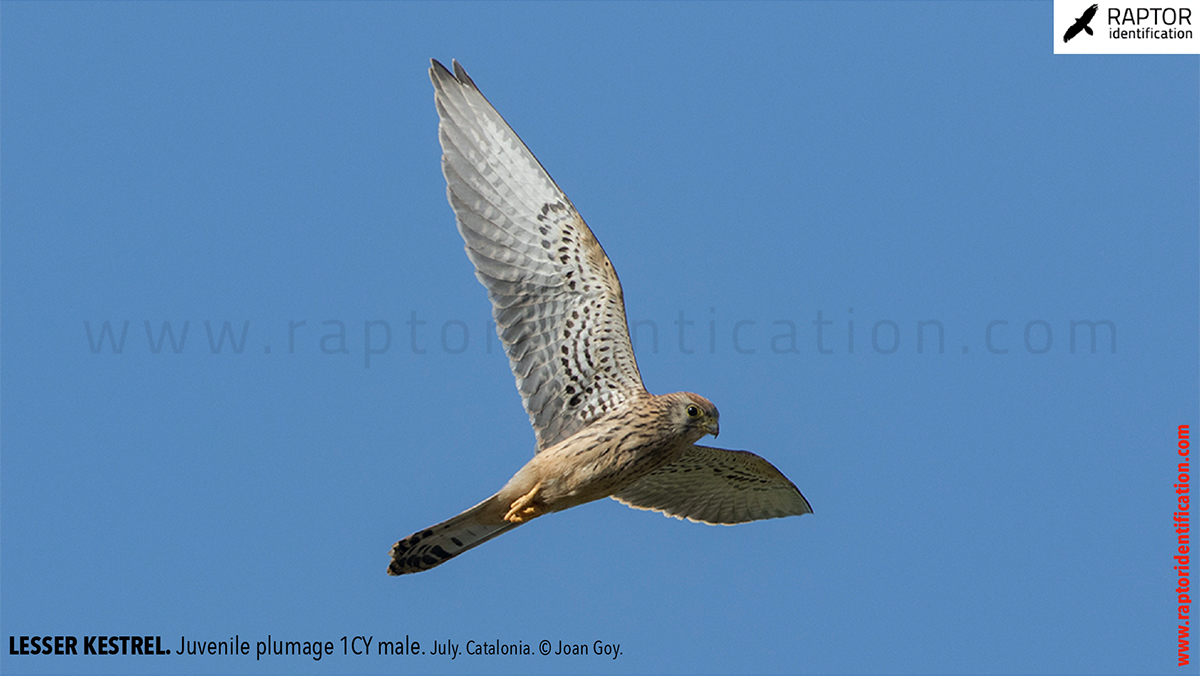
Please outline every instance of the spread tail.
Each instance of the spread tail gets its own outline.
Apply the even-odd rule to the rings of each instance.
[[[462,553],[514,528],[521,524],[505,521],[502,517],[506,509],[494,496],[456,516],[406,537],[395,544],[391,551],[392,560],[388,567],[388,574],[394,576],[429,570]]]

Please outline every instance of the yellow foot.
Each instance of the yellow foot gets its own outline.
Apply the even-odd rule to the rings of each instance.
[[[532,504],[540,490],[541,482],[538,482],[531,491],[514,501],[509,510],[504,517],[504,520],[513,523],[518,524],[534,518],[543,514],[543,509],[540,505]]]

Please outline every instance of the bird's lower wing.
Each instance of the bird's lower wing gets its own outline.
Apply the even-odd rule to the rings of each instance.
[[[617,500],[634,508],[657,511],[673,517],[711,524],[731,524],[810,513],[813,509],[795,485],[770,463],[753,453],[698,446],[693,446],[677,460],[642,478],[613,496]]]

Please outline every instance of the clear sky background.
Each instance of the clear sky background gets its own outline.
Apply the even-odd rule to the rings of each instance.
[[[181,640],[332,640],[333,657],[13,657],[0,650],[3,672],[224,672],[1177,673],[1173,518],[1176,426],[1198,423],[1199,72],[1197,56],[1052,56],[1051,3],[586,4],[3,3],[0,30],[1,299],[0,635],[161,635],[173,651]],[[392,542],[486,498],[532,455],[533,436],[446,202],[427,59],[459,59],[579,208],[621,273],[641,371],[651,392],[699,391],[721,408],[721,446],[762,453],[802,488],[816,514],[726,528],[680,522],[606,500],[538,520],[430,572],[396,579],[384,575]],[[445,642],[620,644],[620,657],[342,657],[341,636]],[[182,346],[154,348],[167,321]],[[226,321],[240,346],[213,348]],[[107,321],[123,348],[96,344]],[[1101,323],[1094,354],[1083,320]]]

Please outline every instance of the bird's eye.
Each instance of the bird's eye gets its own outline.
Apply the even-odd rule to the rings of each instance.
[[[700,413],[700,409],[695,405],[689,405],[686,409],[686,413],[690,418],[694,418],[699,417]]]

